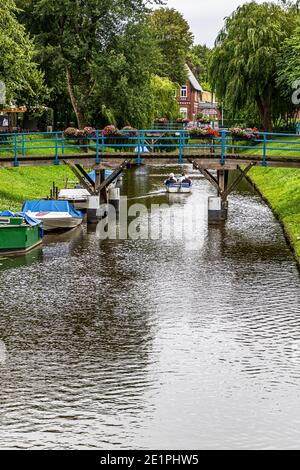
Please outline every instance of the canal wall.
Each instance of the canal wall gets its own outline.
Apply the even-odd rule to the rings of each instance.
[[[253,168],[246,178],[261,196],[271,209],[283,228],[285,236],[295,255],[297,261],[300,269],[300,170],[296,169]]]

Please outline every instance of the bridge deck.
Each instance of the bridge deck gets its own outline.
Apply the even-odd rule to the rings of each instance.
[[[300,135],[259,132],[250,134],[246,137],[236,136],[233,131],[223,129],[218,131],[215,136],[197,137],[187,130],[164,130],[152,130],[124,131],[114,136],[108,135],[102,130],[96,130],[90,135],[81,137],[67,136],[62,132],[42,133],[0,134],[0,167],[27,166],[43,166],[63,163],[64,161],[89,167],[96,167],[100,165],[118,166],[120,162],[129,159],[145,165],[171,165],[184,163],[190,158],[197,161],[205,169],[234,169],[242,165],[248,165],[252,162],[264,166],[287,168],[300,168]]]
[[[250,162],[263,163],[261,155],[237,154],[227,154],[224,164],[220,162],[223,155],[215,153],[199,152],[188,152],[188,154],[182,156],[184,164],[190,158],[197,161],[203,167],[209,169],[216,169],[220,168],[227,169],[235,169],[239,166],[249,164]],[[96,162],[97,153],[90,153],[86,154],[80,153],[76,154],[65,154],[57,159],[56,155],[36,155],[23,157],[19,156],[17,160],[19,166],[48,166],[57,163],[63,164],[63,160],[75,163],[79,163],[88,167],[95,167],[99,165]],[[177,165],[180,157],[179,153],[149,153],[141,155],[142,165],[158,165],[162,164],[169,165]],[[293,168],[300,168],[300,156],[284,156],[269,155],[266,160],[268,167]],[[131,152],[124,152],[110,153],[108,152],[100,155],[100,164],[113,166],[120,163],[120,160],[130,159],[137,162],[137,156]],[[15,158],[11,156],[4,157],[0,156],[0,167],[5,167],[7,168],[17,166]]]

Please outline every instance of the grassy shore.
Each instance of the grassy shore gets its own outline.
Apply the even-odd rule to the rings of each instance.
[[[284,227],[286,234],[295,252],[297,258],[300,263],[300,169],[282,169],[257,167],[252,169],[249,174],[249,178],[268,203]],[[268,147],[272,151],[268,151],[268,155],[286,156],[287,154],[291,156],[300,156],[300,139],[295,139],[294,142],[298,140],[299,144],[294,144],[295,150],[290,152],[281,149],[281,147],[292,147],[288,139],[282,139],[285,141],[281,144],[268,143]],[[262,152],[258,150],[255,151],[251,150],[251,154]]]
[[[53,182],[60,188],[64,187],[66,176],[73,181],[74,175],[64,166],[54,166],[50,167],[24,167],[8,169],[0,168],[0,210],[4,210],[8,209],[14,211],[19,211],[21,208],[24,201],[30,199],[37,199],[45,197],[49,195]]]
[[[249,174],[249,178],[254,184],[262,195],[265,198],[284,227],[287,235],[295,251],[297,257],[300,262],[300,170],[296,169],[255,168],[253,168]]]

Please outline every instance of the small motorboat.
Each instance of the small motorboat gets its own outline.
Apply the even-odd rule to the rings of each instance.
[[[171,184],[166,184],[167,192],[170,193],[183,193],[188,194],[192,192],[192,185],[188,183],[173,183]]]
[[[5,212],[0,212],[0,255],[21,254],[25,254],[37,247],[42,243],[43,235],[42,222],[24,213],[15,213],[8,211]]]
[[[42,222],[44,231],[69,230],[78,226],[83,222],[84,216],[82,212],[75,209],[68,201],[56,200],[35,200],[31,201],[26,201],[23,206],[23,212],[32,217]]]
[[[75,188],[73,189],[63,189],[59,192],[58,196],[58,200],[61,200],[66,201],[70,203],[78,210],[87,210],[88,206],[88,198],[90,194],[86,189],[82,188]]]
[[[164,183],[166,187],[168,193],[182,193],[187,194],[192,192],[192,187],[193,187],[191,179],[184,174],[181,178],[176,178],[174,173],[171,173],[169,177]]]

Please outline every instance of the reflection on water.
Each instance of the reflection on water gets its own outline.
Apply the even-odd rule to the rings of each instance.
[[[28,266],[38,261],[42,258],[42,249],[43,248],[39,247],[26,254],[22,255],[1,255],[0,253],[0,271],[12,268],[16,268],[24,266]]]
[[[1,403],[0,448],[103,448],[298,448],[300,438],[300,317],[299,304],[300,282],[297,268],[278,224],[269,210],[247,186],[231,197],[229,221],[222,227],[206,227],[207,194],[214,192],[205,181],[197,179],[193,194],[170,201],[165,193],[142,200],[149,205],[170,202],[178,216],[185,206],[198,207],[200,222],[197,230],[190,239],[139,241],[99,241],[95,228],[81,229],[65,240],[47,239],[42,253],[33,262],[6,266],[0,273],[1,290],[0,325],[0,397]],[[148,170],[146,175],[129,174],[124,183],[124,190],[132,199],[162,190],[162,180],[154,175],[163,172],[161,168]]]

